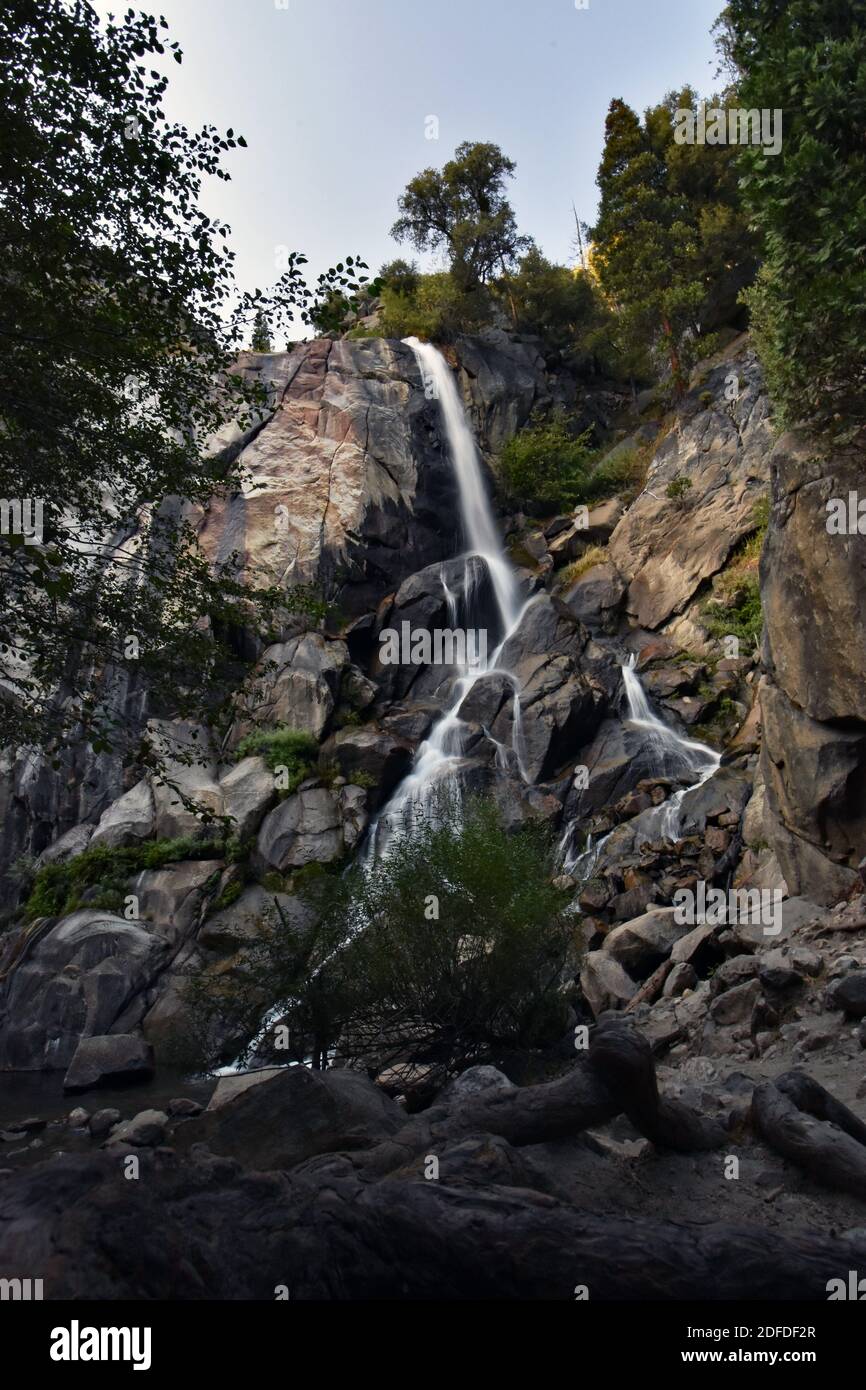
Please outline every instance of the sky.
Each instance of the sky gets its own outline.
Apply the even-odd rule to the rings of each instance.
[[[574,203],[582,221],[592,223],[597,203],[595,176],[602,148],[605,116],[610,100],[619,96],[640,111],[688,82],[704,96],[716,89],[717,62],[710,30],[725,0],[587,0],[513,0],[156,0],[145,8],[163,14],[185,54],[182,66],[171,62],[166,114],[194,129],[207,122],[244,135],[248,149],[228,152],[224,164],[233,181],[211,180],[201,196],[205,211],[231,224],[239,286],[267,288],[278,278],[278,247],[305,252],[313,275],[349,255],[360,255],[374,271],[399,254],[430,267],[433,261],[394,243],[389,236],[400,194],[414,174],[429,166],[441,167],[461,141],[494,141],[518,166],[509,193],[520,227],[554,261],[573,262]],[[122,13],[129,5],[95,0],[98,13]]]

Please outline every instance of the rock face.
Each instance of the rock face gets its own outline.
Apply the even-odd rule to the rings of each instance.
[[[139,1022],[144,1010],[144,992],[155,979],[168,954],[167,942],[142,921],[128,921],[104,912],[81,910],[53,925],[50,918],[33,928],[16,967],[8,976],[0,1028],[0,1068],[32,1070],[69,1067],[82,1038],[127,1032]]]
[[[694,390],[683,413],[656,452],[645,487],[615,529],[609,543],[610,560],[629,585],[626,602],[629,613],[643,627],[655,629],[683,610],[703,583],[720,570],[738,541],[754,528],[754,508],[766,489],[767,459],[772,440],[767,401],[753,352],[746,350],[711,373],[705,387],[714,399],[710,408],[704,408]],[[690,479],[691,487],[680,503],[666,496],[666,487],[681,475]],[[739,393],[735,401],[726,404],[723,393],[724,381],[733,372],[739,378]]]
[[[814,439],[791,433],[780,438],[771,455],[773,498],[769,531],[760,569],[765,622],[764,662],[769,675],[760,692],[764,735],[761,758],[772,844],[792,893],[804,893],[822,903],[833,903],[858,881],[855,869],[866,852],[866,799],[862,793],[866,771],[866,541],[861,534],[836,534],[829,530],[831,498],[847,503],[850,493],[862,485],[862,450],[840,450],[828,458]]]

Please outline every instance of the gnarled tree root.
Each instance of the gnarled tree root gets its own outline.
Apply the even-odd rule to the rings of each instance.
[[[615,1015],[602,1015],[591,1043],[589,1058],[591,1067],[637,1129],[657,1146],[685,1152],[716,1149],[725,1142],[726,1132],[716,1121],[703,1117],[676,1099],[659,1096],[654,1059],[649,1041],[633,1027]]]
[[[866,1125],[819,1084],[802,1072],[792,1070],[773,1081],[756,1087],[752,1099],[752,1119],[755,1130],[766,1143],[820,1184],[866,1199]]]

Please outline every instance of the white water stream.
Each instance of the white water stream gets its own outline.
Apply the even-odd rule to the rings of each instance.
[[[505,643],[518,627],[530,600],[522,603],[515,574],[503,551],[486,491],[478,455],[450,367],[436,348],[413,337],[405,340],[414,352],[425,382],[430,382],[439,405],[458,490],[460,516],[466,543],[463,606],[472,624],[471,603],[478,566],[471,562],[477,558],[488,571],[498,612],[501,635],[499,643],[486,660],[460,672],[452,684],[447,708],[416,752],[413,767],[371,827],[367,849],[369,862],[379,856],[395,833],[409,833],[420,817],[430,816],[434,799],[463,757],[465,723],[459,716],[460,705],[478,680],[496,673],[510,679],[514,685],[512,749],[517,766],[522,768],[519,687],[514,674],[497,664]],[[457,597],[442,579],[450,619],[453,623],[457,610]],[[485,729],[486,734],[496,746],[498,765],[507,765],[509,750]]]

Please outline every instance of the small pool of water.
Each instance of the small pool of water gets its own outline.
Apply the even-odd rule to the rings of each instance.
[[[73,1095],[64,1093],[62,1085],[64,1072],[0,1072],[0,1131],[13,1134],[17,1123],[37,1117],[47,1122],[45,1129],[28,1133],[24,1139],[0,1140],[0,1168],[15,1168],[50,1157],[53,1153],[91,1151],[98,1147],[86,1131],[74,1131],[65,1122],[70,1110],[81,1107],[90,1114],[105,1108],[117,1109],[123,1121],[146,1109],[166,1110],[170,1100],[180,1097],[193,1099],[206,1106],[216,1086],[216,1078],[191,1077],[162,1069],[152,1081],[126,1086],[108,1086]]]

